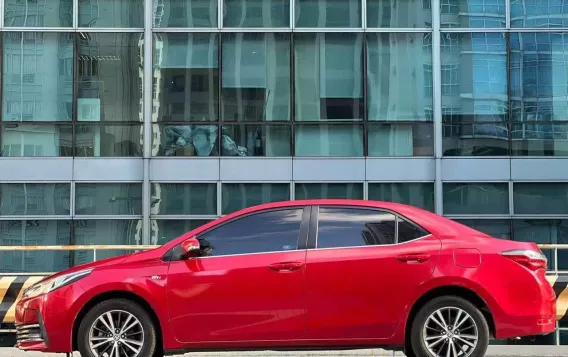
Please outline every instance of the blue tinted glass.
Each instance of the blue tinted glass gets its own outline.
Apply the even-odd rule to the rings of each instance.
[[[511,2],[511,27],[516,28],[545,28],[568,27],[568,4],[563,0],[515,0]]]
[[[440,0],[441,23],[441,27],[452,28],[504,28],[506,19],[505,10],[505,0]]]
[[[321,28],[330,27],[361,27],[361,0],[295,0],[295,15],[296,27],[317,27]]]
[[[443,213],[448,215],[451,214],[509,214],[509,206],[508,183],[444,183],[443,188]]]
[[[155,28],[166,27],[217,27],[217,0],[154,0],[153,24]]]
[[[417,2],[410,0],[398,0],[395,2],[380,0],[367,0],[367,27],[398,28],[427,28],[431,27],[432,19],[432,14],[430,4],[430,0],[425,0],[424,3],[419,5]]]
[[[290,0],[224,0],[224,12],[223,27],[267,27],[271,28],[282,27],[289,27],[290,17]]]

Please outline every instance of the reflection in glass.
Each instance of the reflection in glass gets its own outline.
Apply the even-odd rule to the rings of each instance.
[[[505,5],[505,0],[440,0],[440,20],[442,28],[504,28],[506,24]]]
[[[568,53],[568,35],[563,33],[512,33],[510,40],[511,55],[510,60],[512,109],[512,149],[513,155],[527,156],[568,156],[568,104],[566,100],[568,93],[568,61],[565,57]]]
[[[73,45],[74,33],[5,32],[3,36],[3,64],[2,121],[71,121],[73,113]]]
[[[568,214],[568,183],[514,183],[513,189],[514,209],[515,214]]]
[[[348,157],[358,157],[363,156],[363,126],[355,124],[351,125],[304,124],[295,126],[295,156],[325,156]]]
[[[368,156],[383,157],[388,157],[433,156],[434,152],[433,123],[407,123],[403,124],[393,123],[383,123],[381,124],[370,124],[368,127]]]
[[[161,245],[166,243],[205,224],[210,222],[210,220],[152,220],[152,244]]]
[[[83,32],[78,34],[78,107],[77,120],[93,122],[108,121],[142,121],[142,95],[140,90],[143,82],[142,67],[140,55],[143,35],[138,33],[89,33]]]
[[[222,48],[223,53],[222,66],[222,85],[223,121],[290,121],[290,34],[274,33],[228,33],[223,35]]]
[[[74,220],[74,244],[79,245],[137,245],[142,244],[142,220]],[[93,250],[79,251],[74,252],[74,264],[77,265],[94,261]],[[99,250],[96,254],[96,259],[99,260],[133,252],[129,250]]]
[[[367,33],[367,53],[368,99],[367,103],[369,120],[432,120],[432,57],[431,34],[413,33]]]
[[[268,157],[291,156],[291,126],[287,125],[269,125],[247,124],[242,124],[238,125],[222,125],[222,156],[264,156]]]
[[[7,27],[71,27],[73,24],[73,0],[48,0],[38,1],[4,0],[4,25]]]
[[[70,215],[70,185],[66,183],[12,183],[10,184],[0,184],[0,215],[36,216],[59,215]]]
[[[218,35],[214,33],[156,33],[154,37],[154,60],[153,64],[154,82],[153,107],[152,122],[160,121],[179,122],[192,121],[197,122],[218,120],[218,97],[219,79],[218,56]]]
[[[255,183],[223,183],[222,188],[222,214],[228,214],[236,211],[245,208],[265,203],[290,200],[290,185],[286,183],[281,184]]]
[[[214,124],[209,125],[204,123],[203,125],[196,124],[178,125],[154,124],[152,128],[153,132],[153,136],[152,154],[155,156],[219,156],[218,129],[218,125]]]
[[[363,199],[363,183],[295,183],[295,200],[314,199]]]
[[[81,124],[75,126],[75,138],[76,142],[75,151],[75,156],[84,157],[138,157],[142,156],[142,145],[143,131],[142,124],[119,125],[115,124],[111,125],[89,124]]]
[[[75,214],[80,215],[142,215],[142,184],[136,183],[76,183],[75,188]]]
[[[496,238],[503,239],[512,239],[511,227],[510,220],[494,219],[456,219],[456,221],[469,227]]]
[[[357,27],[361,27],[361,0],[290,0],[295,2],[295,15],[296,27],[300,27],[311,28],[316,27],[320,28]]]
[[[444,156],[484,156],[509,155],[508,129],[508,92],[506,39],[503,33],[446,33],[441,36],[442,44],[442,100],[443,140]]]
[[[392,202],[406,204],[414,206],[434,212],[435,208],[434,203],[434,183],[369,183],[368,188],[368,199],[371,200]]]
[[[508,183],[443,183],[443,214],[509,214],[509,206]]]
[[[247,28],[258,27],[266,27],[270,28],[285,27],[289,27],[290,9],[290,0],[224,0],[224,12],[223,27],[243,27]]]
[[[561,220],[557,219],[553,220],[541,219],[529,219],[525,220],[513,220],[513,227],[514,239],[517,241],[530,242],[534,242],[538,244],[568,244],[568,220]],[[568,269],[568,251],[560,249],[558,251],[558,270],[564,270]],[[554,269],[554,265],[555,261],[553,251],[548,249],[543,249],[543,253],[548,257],[548,269]]]
[[[563,28],[568,27],[568,4],[564,1],[546,1],[524,0],[511,0],[511,28]]]
[[[0,246],[43,245],[69,245],[71,241],[71,226],[69,221],[45,220],[11,220],[9,221],[0,221]],[[0,252],[0,271],[4,273],[15,272],[57,272],[68,268],[70,261],[70,253],[65,251],[11,251],[7,252]]]
[[[185,184],[171,183],[152,183],[151,188],[151,215],[217,215],[217,185],[214,183],[189,183]]]
[[[399,0],[395,1],[373,0],[367,0],[367,27],[395,28],[430,28],[432,25],[432,18],[431,1],[413,0]]]
[[[11,157],[43,157],[66,156],[73,156],[73,125],[50,124],[20,123],[13,122],[2,126],[2,134],[0,137],[0,156]]]
[[[295,99],[296,121],[313,121],[362,120],[364,109],[362,72],[362,34],[358,33],[296,33],[294,42],[295,58]]]
[[[217,0],[154,0],[153,9],[154,9],[153,26],[157,28],[164,27],[217,27]]]
[[[82,0],[78,2],[79,6],[78,15],[78,27],[118,28],[140,28],[144,27],[144,1],[136,0]]]

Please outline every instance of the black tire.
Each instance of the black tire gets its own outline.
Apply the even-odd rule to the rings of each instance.
[[[149,314],[141,307],[133,301],[125,299],[111,299],[99,303],[92,308],[83,318],[79,326],[77,338],[78,348],[82,357],[101,357],[94,354],[91,350],[89,342],[89,334],[92,326],[99,317],[108,312],[115,310],[119,310],[127,312],[137,318],[142,326],[142,330],[144,334],[144,338],[142,348],[136,357],[156,356],[160,356],[160,352],[157,343],[156,328]]]
[[[456,296],[442,296],[434,299],[425,304],[420,310],[412,322],[410,336],[411,341],[407,345],[411,346],[413,354],[418,357],[433,357],[433,354],[429,352],[428,348],[424,339],[423,333],[424,327],[429,317],[438,310],[442,308],[458,308],[469,314],[475,323],[477,330],[478,338],[477,343],[471,352],[468,357],[484,357],[489,343],[489,329],[487,321],[479,309],[467,300]],[[445,350],[441,350],[445,354]]]

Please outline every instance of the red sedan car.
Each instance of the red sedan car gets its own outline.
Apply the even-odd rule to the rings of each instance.
[[[545,278],[547,260],[535,244],[496,239],[433,213],[405,205],[381,202],[346,200],[311,200],[274,203],[249,208],[224,217],[194,230],[156,249],[100,261],[58,273],[27,289],[16,310],[17,346],[23,350],[54,352],[80,351],[82,356],[139,357],[158,356],[183,351],[226,350],[260,350],[345,349],[379,347],[402,349],[411,357],[479,357],[484,355],[490,338],[501,339],[552,333],[555,328],[555,294]]]

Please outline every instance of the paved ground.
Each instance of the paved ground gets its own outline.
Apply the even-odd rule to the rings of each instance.
[[[196,353],[184,355],[194,357],[286,357],[369,357],[400,357],[405,356],[401,353],[395,353],[378,349],[371,350],[345,351],[328,352],[326,351],[320,352],[283,352],[279,353],[275,352],[219,353]],[[490,346],[486,357],[568,357],[568,346],[528,346],[516,345],[514,346]],[[66,355],[49,354],[27,353],[11,348],[0,348],[0,357],[63,357]],[[79,357],[78,353],[72,357]]]

